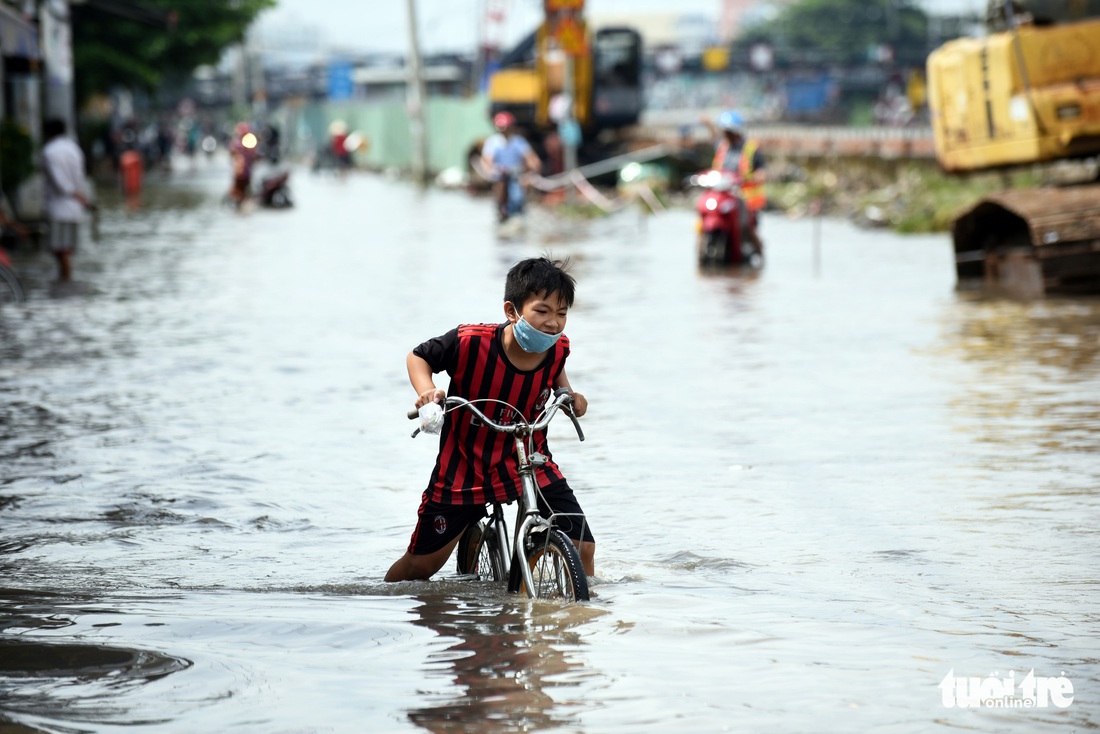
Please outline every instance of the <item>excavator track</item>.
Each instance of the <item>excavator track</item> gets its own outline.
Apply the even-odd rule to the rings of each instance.
[[[981,282],[1023,296],[1100,294],[1100,185],[1009,190],[985,197],[955,220],[952,229],[959,284]]]

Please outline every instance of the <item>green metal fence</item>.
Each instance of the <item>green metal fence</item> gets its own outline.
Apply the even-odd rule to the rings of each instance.
[[[366,137],[370,147],[356,155],[357,162],[371,167],[409,169],[412,163],[412,146],[408,113],[403,99],[378,101],[327,102],[307,105],[299,111],[294,152],[311,152],[328,143],[328,126],[335,120],[343,120],[349,129]],[[427,100],[425,121],[428,144],[428,167],[433,173],[452,167],[465,167],[469,148],[492,133],[488,98],[482,95],[468,98],[434,98]]]

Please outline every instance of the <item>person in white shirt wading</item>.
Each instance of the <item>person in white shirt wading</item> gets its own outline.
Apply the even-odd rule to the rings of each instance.
[[[60,282],[69,282],[72,278],[72,254],[76,251],[79,237],[79,224],[89,203],[85,189],[84,166],[84,156],[79,146],[65,135],[66,127],[64,120],[53,118],[44,123],[43,169],[45,174],[46,207],[49,224],[49,247],[58,262]]]

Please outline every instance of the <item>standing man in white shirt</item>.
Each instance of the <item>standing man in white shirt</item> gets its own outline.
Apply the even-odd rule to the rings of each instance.
[[[58,263],[60,281],[67,282],[72,280],[72,255],[76,251],[79,239],[79,225],[88,206],[84,172],[85,165],[83,153],[76,143],[65,135],[66,127],[64,120],[53,118],[44,122],[43,170],[45,174],[46,206],[49,223],[49,246]]]

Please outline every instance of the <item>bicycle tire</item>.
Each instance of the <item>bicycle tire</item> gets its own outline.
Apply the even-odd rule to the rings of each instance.
[[[531,534],[524,550],[524,554],[532,573],[535,590],[534,598],[559,601],[588,601],[590,597],[587,579],[578,551],[569,537],[561,529],[553,528],[548,531],[538,531]],[[509,591],[513,593],[526,593],[521,571],[517,563],[513,565],[509,581]]]
[[[464,575],[472,573],[476,562],[475,552],[484,532],[485,523],[482,521],[475,524],[468,525],[463,532],[456,547],[456,569],[458,574]]]
[[[22,303],[25,299],[25,294],[20,281],[14,272],[6,266],[0,264],[0,303]]]
[[[504,581],[504,573],[500,564],[499,541],[496,534],[484,520],[467,527],[460,539],[457,548],[457,572],[463,575],[476,575],[478,579],[499,582]]]

